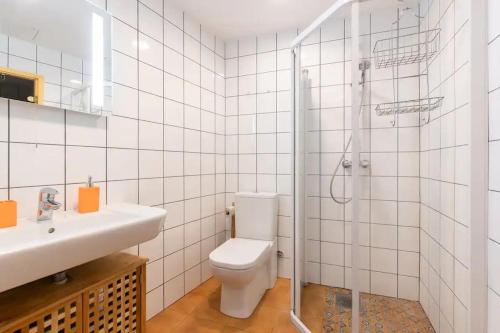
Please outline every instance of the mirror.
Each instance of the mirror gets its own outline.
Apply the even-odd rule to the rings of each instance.
[[[57,108],[105,116],[111,114],[112,108],[111,15],[85,0],[0,0],[0,97],[21,100]]]

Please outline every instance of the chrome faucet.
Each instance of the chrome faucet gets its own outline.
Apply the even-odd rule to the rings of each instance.
[[[58,192],[56,189],[50,188],[41,188],[39,195],[38,204],[37,217],[37,221],[43,221],[52,219],[53,211],[59,209],[62,204],[55,201],[55,197]]]

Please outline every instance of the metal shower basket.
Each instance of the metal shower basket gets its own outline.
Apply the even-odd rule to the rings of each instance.
[[[440,29],[434,29],[400,36],[394,36],[390,38],[378,40],[375,44],[373,52],[375,59],[376,68],[386,68],[399,65],[405,65],[417,63],[432,58],[439,50],[439,39]]]

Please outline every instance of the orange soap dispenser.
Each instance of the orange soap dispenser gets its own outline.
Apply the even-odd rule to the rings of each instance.
[[[79,213],[86,213],[95,212],[99,210],[99,187],[93,185],[91,176],[89,176],[87,186],[79,188],[78,209]]]

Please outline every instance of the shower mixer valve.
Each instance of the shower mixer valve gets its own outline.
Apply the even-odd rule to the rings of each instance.
[[[344,159],[342,162],[342,166],[346,169],[348,169],[352,167],[352,161],[350,160]],[[370,162],[367,160],[360,160],[359,165],[362,168],[367,168],[370,166]]]

